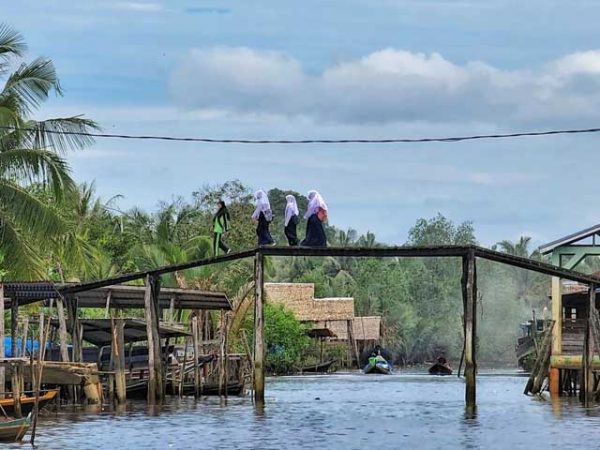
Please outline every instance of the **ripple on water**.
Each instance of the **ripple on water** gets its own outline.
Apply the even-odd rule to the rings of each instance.
[[[419,375],[394,375],[386,377],[373,377],[361,375],[334,375],[317,377],[269,378],[267,385],[267,402],[263,412],[255,409],[250,398],[229,398],[226,406],[217,398],[209,398],[196,402],[192,399],[172,399],[161,409],[149,414],[143,403],[134,403],[125,413],[78,413],[63,412],[46,416],[40,422],[36,442],[41,449],[197,449],[268,449],[295,448],[364,449],[365,445],[374,446],[433,449],[474,448],[579,448],[597,439],[596,427],[600,424],[600,408],[583,409],[575,399],[565,399],[555,403],[534,400],[521,394],[525,380],[521,377],[478,377],[478,412],[476,418],[465,418],[463,381],[453,377],[442,378]],[[22,444],[4,447],[24,449]]]

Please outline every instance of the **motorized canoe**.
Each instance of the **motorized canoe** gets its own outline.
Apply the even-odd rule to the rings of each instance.
[[[370,362],[364,367],[363,372],[366,374],[390,374],[392,370],[392,366],[388,362],[384,360],[385,361],[377,361],[373,364],[374,363]]]
[[[18,419],[0,419],[0,442],[16,442],[21,441],[27,432],[31,424],[31,412],[26,417]]]
[[[33,410],[35,402],[35,395],[31,392],[30,392],[25,395],[25,394],[20,397],[21,407],[21,411],[23,415],[29,414]],[[41,391],[39,398],[39,409],[44,408],[49,403],[55,399],[59,392],[58,388],[53,390]],[[0,404],[8,416],[14,416],[14,398],[8,397],[10,398],[0,399]]]

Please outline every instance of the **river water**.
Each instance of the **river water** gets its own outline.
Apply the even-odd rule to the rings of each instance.
[[[46,413],[39,423],[36,444],[41,449],[282,449],[364,449],[370,447],[393,449],[465,449],[600,448],[600,412],[597,408],[585,409],[575,400],[564,399],[554,402],[525,397],[522,393],[526,378],[514,375],[478,376],[478,409],[475,417],[466,416],[464,405],[464,382],[455,376],[443,377],[399,374],[388,375],[337,374],[320,376],[271,378],[267,380],[267,400],[264,409],[257,409],[250,398],[231,397],[226,401],[213,397],[196,402],[192,399],[172,399],[162,408],[149,411],[143,402],[131,404],[126,411],[116,412],[102,411]],[[23,449],[29,445],[23,444],[4,447]]]

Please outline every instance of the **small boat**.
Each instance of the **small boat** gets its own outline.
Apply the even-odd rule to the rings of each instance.
[[[25,418],[15,419],[5,418],[7,419],[0,419],[0,442],[16,442],[21,441],[27,432],[31,424],[31,412]]]
[[[366,374],[390,374],[392,370],[391,364],[384,360],[382,361],[369,362],[364,368],[363,371]]]
[[[21,407],[21,411],[23,415],[29,414],[33,410],[35,402],[35,395],[23,395],[20,397]],[[55,399],[58,393],[59,389],[52,389],[54,390],[43,391],[40,393],[39,400],[39,408],[40,410],[53,400]],[[14,415],[14,398],[10,398],[0,399],[0,406],[3,408],[7,415],[12,416]]]
[[[428,369],[429,375],[441,375],[439,376],[447,375],[451,375],[453,372],[449,365],[447,361],[444,357],[439,357],[436,363],[435,363]]]
[[[335,360],[331,360],[329,361],[323,362],[303,367],[300,370],[301,373],[328,373],[332,364],[336,361]]]

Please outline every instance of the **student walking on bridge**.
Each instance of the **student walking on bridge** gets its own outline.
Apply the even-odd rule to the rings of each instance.
[[[328,207],[319,192],[312,190],[307,194],[308,202],[308,206],[303,218],[307,219],[306,235],[304,240],[300,244],[301,246],[314,247],[323,247],[327,246],[327,241],[324,228],[322,223],[327,219],[328,213]]]
[[[258,224],[256,230],[258,242],[258,246],[267,245],[274,245],[275,243],[269,231],[269,225],[273,218],[273,216],[269,200],[267,194],[262,190],[260,190],[255,193],[256,208],[251,218]]]
[[[286,195],[286,201],[284,225],[284,232],[290,246],[296,246],[299,244],[299,240],[297,236],[297,225],[299,221],[299,212],[297,204],[296,199],[293,195]]]
[[[213,255],[218,256],[219,248],[226,254],[231,252],[230,248],[223,242],[223,235],[229,231],[230,215],[224,201],[220,199],[217,203],[218,208],[217,212],[213,218]]]

